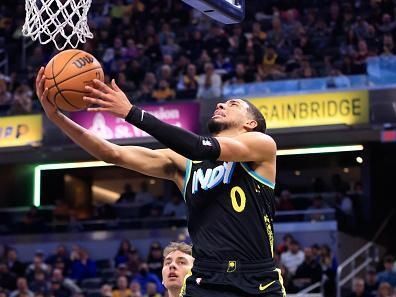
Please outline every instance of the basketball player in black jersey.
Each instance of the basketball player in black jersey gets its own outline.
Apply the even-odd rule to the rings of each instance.
[[[49,119],[55,124],[77,144],[98,159],[149,175],[174,181],[182,192],[188,208],[188,230],[193,243],[193,256],[195,260],[191,275],[187,278],[181,297],[222,297],[285,296],[280,272],[274,265],[273,257],[274,247],[273,223],[274,211],[274,188],[276,169],[276,145],[273,139],[265,133],[266,123],[259,111],[249,101],[234,99],[218,104],[209,123],[210,137],[203,137],[182,129],[166,124],[132,104],[113,80],[110,87],[95,79],[93,87],[86,87],[90,95],[84,99],[97,107],[87,109],[92,112],[105,111],[110,112],[150,134],[169,149],[153,150],[137,146],[119,146],[100,138],[73,122],[59,111],[47,98],[48,90],[44,90],[44,77],[42,68],[37,77],[36,84],[37,94]]]

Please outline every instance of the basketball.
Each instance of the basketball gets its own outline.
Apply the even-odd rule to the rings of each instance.
[[[88,94],[84,86],[91,85],[94,78],[104,81],[104,73],[101,65],[94,56],[87,52],[75,49],[61,51],[49,61],[45,68],[44,74],[46,78],[45,84],[45,88],[48,88],[48,99],[52,102],[60,109],[64,111],[75,111],[87,109],[88,104],[83,101],[83,96]]]

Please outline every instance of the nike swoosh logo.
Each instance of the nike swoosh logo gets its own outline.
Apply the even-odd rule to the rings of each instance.
[[[271,282],[265,285],[261,284],[260,283],[259,289],[260,291],[264,291],[265,290],[274,283],[276,282],[274,281]]]

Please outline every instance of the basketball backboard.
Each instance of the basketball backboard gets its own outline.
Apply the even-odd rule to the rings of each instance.
[[[227,24],[239,23],[244,19],[245,15],[245,0],[181,0],[184,2],[212,18],[222,23]]]

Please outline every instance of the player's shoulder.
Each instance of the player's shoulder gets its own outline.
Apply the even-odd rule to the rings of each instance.
[[[254,131],[249,132],[245,133],[245,137],[249,138],[249,140],[252,140],[256,142],[261,145],[269,146],[276,150],[277,148],[276,142],[275,141],[270,135],[260,132]]]

